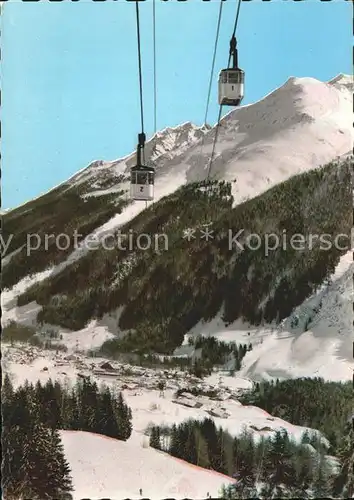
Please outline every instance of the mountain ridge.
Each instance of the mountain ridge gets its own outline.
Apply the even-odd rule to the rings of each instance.
[[[284,84],[272,91],[256,102],[245,105],[236,110],[232,110],[222,118],[221,123],[231,115],[233,116],[241,110],[247,109],[257,104],[262,102],[270,96],[291,84],[298,83],[301,85],[309,81],[323,86],[338,87],[342,91],[354,91],[353,76],[342,73],[339,74],[325,83],[312,77],[289,77]],[[53,187],[39,196],[27,201],[24,203],[10,209],[6,209],[5,213],[18,209],[59,188],[66,185],[69,181],[73,181],[82,174],[97,167],[113,167],[135,156],[135,150],[133,152],[117,159],[109,161],[101,160],[95,160],[72,175],[66,180]],[[206,125],[198,126],[189,121],[183,123],[174,127],[166,127],[149,138],[146,143],[147,154],[154,147],[158,139],[160,139],[167,135],[181,132],[182,135],[185,131],[185,127],[189,130],[197,133],[209,132],[213,130],[215,126]],[[351,149],[351,145],[341,154],[350,154]],[[130,166],[124,170],[128,173]],[[330,160],[335,158],[335,154]]]

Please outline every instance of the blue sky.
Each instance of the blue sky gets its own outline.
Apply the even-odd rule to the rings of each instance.
[[[135,147],[140,126],[135,8],[134,3],[123,0],[100,2],[81,0],[77,2],[13,2],[5,4],[2,22],[2,110],[2,208],[14,207],[60,183],[95,159],[111,160],[129,154]],[[253,0],[242,3],[238,29],[239,64],[246,71],[246,94],[243,104],[254,102],[285,82],[291,76],[310,76],[327,81],[341,72],[351,73],[352,44],[351,5],[343,0],[324,2],[317,0],[274,0],[267,2]],[[199,125],[203,123],[219,5],[219,1],[188,0],[184,2],[156,0],[157,44],[157,130],[189,121]],[[148,137],[153,133],[153,101],[152,0],[140,2],[145,126]],[[217,118],[217,72],[227,64],[229,44],[237,4],[235,0],[225,0],[208,119],[213,125]]]

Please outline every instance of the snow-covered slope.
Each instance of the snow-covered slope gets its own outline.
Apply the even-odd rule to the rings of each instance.
[[[352,323],[353,319],[353,302],[354,298],[353,285],[354,262],[352,252],[348,252],[341,259],[328,284],[324,284],[317,292],[297,308],[290,317],[278,326],[258,327],[250,326],[239,321],[226,327],[218,315],[209,323],[200,323],[189,332],[182,347],[176,350],[176,354],[188,354],[192,349],[188,344],[188,337],[197,335],[214,336],[221,340],[242,343],[252,343],[253,348],[243,359],[240,375],[255,380],[272,378],[321,377],[328,380],[351,380],[354,367],[352,347],[354,339]]]
[[[352,101],[353,79],[343,76],[325,84],[313,78],[291,78],[281,87],[253,105],[243,107],[227,115],[222,123],[212,174],[229,181],[236,178],[233,193],[237,202],[254,196],[275,184],[293,175],[325,163],[336,157],[350,152],[353,143],[352,112]]]
[[[66,457],[71,467],[74,490],[73,494],[74,500],[85,498],[95,499],[108,498],[115,500],[120,500],[124,498],[140,498],[140,487],[144,498],[155,500],[170,498],[179,499],[186,498],[206,498],[208,493],[214,498],[218,497],[222,485],[232,484],[232,479],[221,474],[201,468],[170,456],[162,452],[149,448],[136,447],[129,442],[124,442],[92,433],[79,431],[60,431]]]
[[[275,332],[266,338],[261,346],[246,355],[242,374],[255,379],[271,377],[289,377],[316,376],[331,380],[351,380],[354,368],[354,364],[352,348],[354,339],[353,330],[353,281],[354,265],[352,252],[348,252],[341,259],[329,285],[324,285],[317,293],[302,304],[284,323],[281,331]]]
[[[211,174],[215,178],[231,181],[235,179],[233,194],[237,203],[261,193],[270,187],[296,174],[324,164],[339,156],[351,153],[354,134],[352,124],[352,103],[353,77],[341,74],[328,82],[322,82],[312,78],[289,78],[285,84],[257,102],[231,111],[221,121]],[[198,127],[188,122],[176,128],[168,128],[154,136],[146,145],[146,160],[153,163],[156,169],[155,201],[169,194],[185,183],[203,180],[207,173],[216,128]],[[94,180],[105,171],[128,174],[135,160],[135,153],[127,157],[113,162],[97,162],[70,180],[75,184],[91,179],[94,187]],[[144,203],[136,202],[128,210],[128,214],[119,215],[109,223],[110,228],[120,225],[144,208]]]

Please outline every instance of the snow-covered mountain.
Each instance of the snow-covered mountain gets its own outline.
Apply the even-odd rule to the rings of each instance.
[[[313,78],[289,78],[285,84],[254,104],[244,106],[230,112],[221,121],[215,157],[211,172],[213,178],[229,181],[236,206],[246,199],[251,199],[298,173],[312,170],[337,158],[343,158],[349,155],[354,137],[351,105],[353,85],[353,78],[345,75],[339,75],[328,82],[321,82]],[[5,291],[3,299],[5,321],[11,318],[27,322],[30,315],[33,322],[42,307],[37,304],[16,308],[15,298],[35,284],[62,275],[74,265],[78,272],[80,259],[90,251],[83,244],[72,251],[51,253],[37,250],[35,255],[25,256],[26,233],[44,232],[47,228],[55,234],[75,223],[69,219],[82,213],[81,219],[77,219],[86,229],[87,234],[99,238],[121,227],[135,217],[145,209],[145,203],[129,201],[126,194],[129,187],[129,170],[135,160],[135,151],[127,157],[111,162],[97,161],[77,173],[66,182],[45,195],[5,214],[3,228],[12,227],[16,232],[14,242],[3,262],[5,271],[3,282],[11,283],[12,290]],[[178,127],[164,129],[146,143],[146,161],[156,167],[155,201],[154,207],[158,207],[161,199],[176,191],[179,186],[204,179],[208,168],[215,129],[207,126],[198,127],[188,122]],[[100,340],[117,334],[117,329],[109,326],[113,321],[107,319],[91,323],[85,332],[101,328]],[[43,207],[54,205],[50,209],[43,220]],[[97,210],[102,211],[96,222],[92,218]],[[58,206],[65,210],[56,215],[54,208]],[[121,310],[114,312],[115,321],[119,320]],[[68,199],[71,204],[64,202],[68,193],[72,197]],[[76,332],[75,337],[84,337]],[[40,252],[40,263],[37,257]]]
[[[286,83],[257,102],[231,111],[221,121],[211,172],[211,178],[232,181],[232,193],[236,204],[255,196],[294,175],[320,166],[336,158],[351,154],[354,135],[352,124],[352,107],[353,77],[341,74],[326,83],[312,78],[289,78]],[[202,180],[206,177],[216,128],[207,126],[199,127],[187,122],[174,128],[167,128],[153,136],[146,144],[145,160],[156,167],[155,202],[170,194],[183,184]],[[129,170],[135,161],[135,150],[131,155],[111,162],[95,161],[49,193],[50,197],[60,197],[62,193],[81,187],[80,197],[100,196],[129,190]],[[145,202],[128,203],[126,208],[95,229],[92,233],[100,237],[119,227],[145,209]],[[71,253],[62,265],[70,264],[86,253],[84,248]],[[39,197],[16,209],[19,214],[35,210],[35,204]],[[13,246],[10,250],[14,251],[19,247]],[[9,261],[5,258],[4,265]]]
[[[255,103],[231,111],[221,120],[210,177],[231,181],[235,180],[232,193],[236,204],[255,196],[294,175],[327,163],[335,158],[351,154],[354,135],[352,124],[352,93],[354,89],[353,77],[341,74],[326,83],[312,78],[289,78],[285,84]],[[173,192],[184,183],[202,181],[207,173],[216,127],[197,126],[187,122],[174,128],[167,128],[156,134],[146,143],[145,152],[146,162],[156,167],[155,202]],[[129,189],[129,170],[135,161],[135,150],[131,155],[111,162],[96,161],[83,169],[54,190],[53,195],[59,196],[70,189],[85,185],[83,197],[97,196]],[[96,229],[95,234],[103,234],[108,230],[114,230],[145,209],[145,203],[133,202],[124,210]],[[35,199],[23,205],[29,211]],[[101,188],[104,183],[109,184],[109,188]]]
[[[2,369],[10,375],[14,387],[22,386],[26,380],[34,384],[39,380],[43,385],[50,377],[52,381],[60,381],[63,386],[72,386],[77,376],[88,377],[99,385],[103,383],[109,386],[114,393],[121,392],[133,413],[133,431],[128,440],[124,442],[101,435],[78,431],[66,430],[60,432],[66,457],[70,464],[73,479],[74,499],[107,497],[118,500],[122,498],[138,498],[140,487],[144,497],[156,500],[163,498],[206,498],[208,492],[212,498],[217,498],[222,485],[232,484],[233,479],[211,470],[207,470],[149,447],[148,427],[152,425],[177,425],[190,419],[201,420],[211,417],[217,426],[237,437],[245,430],[251,433],[256,441],[273,435],[277,431],[285,429],[292,440],[299,443],[304,433],[312,430],[307,427],[292,424],[281,418],[272,416],[265,410],[249,405],[242,405],[237,398],[244,390],[252,387],[252,381],[245,377],[233,377],[225,373],[214,374],[202,381],[186,372],[175,370],[157,370],[113,362],[109,363],[110,371],[102,367],[107,365],[106,360],[86,356],[79,352],[71,353],[48,351],[31,346],[20,345],[16,346],[3,346]],[[183,397],[176,397],[176,389],[189,389],[193,387],[200,389],[201,395],[195,396],[186,392]],[[161,380],[165,381],[166,387],[162,398],[157,386]],[[217,396],[211,400],[206,394],[209,389],[216,391]],[[314,431],[328,449],[329,441],[319,433]]]
[[[346,230],[351,207],[347,206],[347,166],[330,165],[316,179],[296,175],[312,171],[338,158],[345,159],[350,155],[354,137],[352,125],[353,77],[339,75],[328,82],[321,82],[312,78],[293,78],[258,102],[230,112],[221,120],[211,178],[231,183],[232,207],[222,195],[213,210],[221,237],[213,252],[192,241],[189,251],[178,247],[171,261],[159,254],[143,258],[143,275],[134,274],[135,255],[91,252],[84,245],[63,252],[51,247],[26,254],[26,234],[71,233],[75,227],[82,228],[85,235],[99,238],[120,228],[167,229],[174,235],[181,217],[196,228],[209,205],[191,205],[190,192],[178,188],[205,179],[216,129],[208,126],[198,127],[189,122],[159,132],[146,143],[145,160],[156,168],[155,201],[145,211],[145,204],[128,200],[129,170],[135,161],[135,154],[110,162],[96,161],[44,195],[3,214],[5,237],[14,236],[4,260],[2,307],[2,326],[8,326],[13,321],[45,333],[52,332],[59,351],[23,344],[3,347],[2,366],[17,386],[27,379],[32,383],[50,378],[71,384],[77,376],[88,376],[122,391],[133,413],[133,434],[125,443],[89,433],[62,431],[61,436],[73,473],[76,500],[85,496],[137,496],[141,486],[144,496],[203,497],[207,492],[216,497],[221,486],[231,480],[211,471],[206,471],[147,447],[146,427],[152,422],[156,425],[209,417],[235,437],[245,427],[258,437],[271,435],[283,427],[297,440],[306,428],[294,425],[257,407],[242,405],[236,397],[256,381],[269,378],[322,377],[329,380],[351,380],[353,367],[352,342],[353,261],[351,252],[311,256],[307,253],[284,257],[274,254],[269,260],[253,257],[245,261],[245,277],[239,269],[233,276],[236,260],[219,251],[227,224],[255,220],[259,227],[271,230],[285,224],[295,227],[299,217],[309,229],[313,218],[315,230],[327,226]],[[167,337],[168,326],[181,337],[180,343],[173,337],[174,354],[183,356],[195,353],[187,339],[200,334],[254,346],[243,358],[240,372],[231,376],[232,362],[202,381],[177,370],[145,369],[113,362],[115,377],[100,370],[101,358],[87,351],[100,347],[108,339],[124,339],[137,317],[137,326],[151,344]],[[280,282],[291,303],[290,312],[282,322],[265,322],[262,307],[274,297]],[[233,312],[233,303],[247,304],[242,313],[262,312],[256,327]],[[201,390],[201,395],[176,398],[175,391],[191,386]],[[160,305],[165,318],[152,321],[147,313]],[[258,287],[264,282],[272,282],[258,302]],[[166,378],[165,398],[159,396],[158,381]],[[219,308],[218,299],[227,287],[229,294]],[[219,392],[217,401],[205,395],[210,389]],[[141,473],[148,463],[148,482],[144,484]],[[299,299],[293,292],[310,283]],[[224,322],[226,300],[231,321]],[[239,296],[235,282],[247,291]],[[181,333],[186,317],[191,326]],[[300,206],[292,206],[287,191]],[[181,303],[173,303],[178,294]],[[193,305],[186,310],[188,299]]]
[[[243,106],[228,113],[221,121],[211,174],[215,178],[231,181],[237,178],[233,193],[236,203],[256,195],[293,175],[324,164],[338,157],[351,153],[354,134],[352,124],[352,93],[354,89],[352,76],[340,74],[328,82],[322,82],[312,78],[289,78],[285,84],[253,104]],[[207,172],[216,127],[198,127],[188,122],[174,128],[168,128],[156,134],[146,145],[146,159],[156,166],[156,200],[172,192],[185,183],[204,180]],[[70,183],[77,184],[90,179],[91,188],[95,188],[95,181],[100,175],[128,174],[135,161],[135,152],[128,157],[112,162],[96,162],[71,178]],[[135,211],[144,208],[144,204],[137,202]],[[91,191],[89,195],[98,195],[100,191]],[[117,218],[115,222],[119,224],[121,220]]]
[[[274,185],[294,175],[327,163],[337,157],[351,154],[354,135],[352,123],[352,107],[353,77],[341,74],[326,83],[312,78],[289,78],[285,84],[255,103],[230,111],[221,121],[210,177],[229,181],[238,180],[233,185],[233,195],[236,203],[257,195]],[[188,122],[174,128],[168,128],[157,134],[146,143],[146,160],[153,163],[156,169],[155,202],[174,191],[184,183],[202,181],[207,173],[216,127],[198,127]],[[127,157],[111,162],[95,162],[70,179],[70,184],[76,185],[89,180],[90,189],[88,194],[96,196],[106,191],[96,189],[98,178],[128,174],[135,161],[135,151]],[[145,203],[135,202],[126,212],[113,218],[102,230],[117,227],[145,208]]]

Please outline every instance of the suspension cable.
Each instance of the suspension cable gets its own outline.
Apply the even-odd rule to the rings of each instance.
[[[220,127],[220,123],[222,111],[222,105],[220,105],[218,119],[217,124],[215,129],[215,133],[214,137],[213,144],[212,152],[210,158],[206,180],[208,180],[210,176],[210,174],[212,163],[214,158],[215,148],[218,136],[219,129]]]
[[[207,124],[207,118],[210,100],[212,84],[214,72],[215,62],[218,42],[219,36],[220,26],[221,22],[222,10],[224,0],[220,0],[220,5],[218,18],[217,25],[216,35],[215,39],[214,50],[211,69],[207,99],[203,125],[206,126]],[[199,158],[202,159],[202,155],[205,141],[205,134],[203,134],[199,154]]]
[[[216,35],[214,47],[214,51],[213,55],[211,71],[210,76],[208,93],[207,98],[206,108],[204,120],[204,125],[206,125],[207,121],[207,116],[209,107],[211,91],[213,79],[215,63],[219,34],[221,21],[222,11],[224,0],[220,0],[220,5],[218,18]]]
[[[136,1],[136,18],[137,32],[138,54],[139,76],[140,97],[140,101],[141,123],[141,129],[142,135],[144,132],[144,126],[143,105],[143,93],[142,78],[141,57],[140,31],[139,12],[139,1]]]
[[[233,31],[233,36],[235,36],[237,27],[238,21],[240,10],[240,8],[242,0],[239,0],[238,4],[237,9],[236,17]],[[230,62],[230,59],[229,60]]]
[[[210,157],[210,161],[209,162],[207,175],[206,179],[208,180],[209,178],[212,165],[214,158],[216,144],[218,136],[223,105],[220,105],[218,119],[215,131],[215,134],[213,144],[212,153]],[[242,0],[238,0],[238,2],[235,21],[234,26],[232,37],[235,36],[236,31],[239,17],[240,9],[241,4]],[[230,52],[228,60],[227,68],[229,68],[232,55]]]
[[[157,127],[157,101],[156,76],[156,11],[155,4],[156,4],[155,0],[153,0],[153,69],[154,91],[154,132],[156,135]]]

